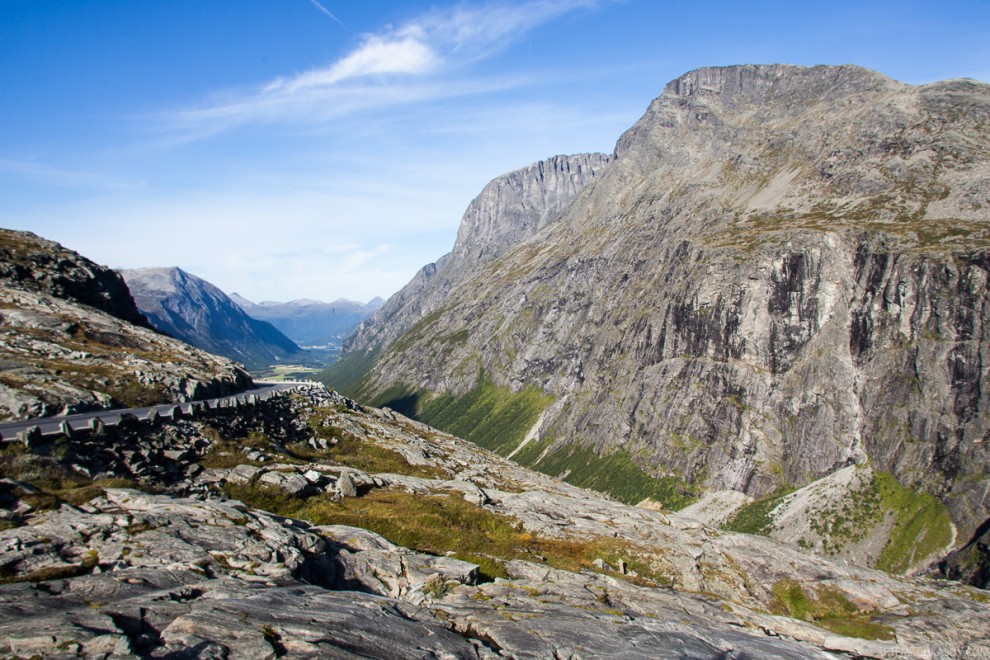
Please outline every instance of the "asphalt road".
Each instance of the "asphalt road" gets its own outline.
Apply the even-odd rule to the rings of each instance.
[[[67,416],[35,418],[20,421],[0,423],[0,438],[7,440],[15,438],[17,433],[37,425],[43,434],[57,433],[66,422],[71,430],[87,429],[93,419],[98,419],[106,425],[115,425],[121,415],[132,415],[140,419],[146,419],[153,412],[159,415],[165,414],[178,406],[184,413],[188,413],[193,405],[206,406],[210,408],[223,407],[236,400],[244,403],[252,396],[258,399],[266,398],[276,393],[300,387],[300,383],[291,382],[287,383],[257,383],[255,388],[233,395],[178,404],[172,403],[139,408],[104,410],[96,410]]]

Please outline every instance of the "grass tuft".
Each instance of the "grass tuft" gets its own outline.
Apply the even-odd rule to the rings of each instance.
[[[505,562],[512,560],[542,561],[553,567],[569,571],[594,570],[594,560],[601,557],[614,566],[623,560],[629,569],[641,576],[640,581],[645,584],[670,584],[669,575],[656,567],[661,563],[648,550],[615,538],[566,539],[541,537],[525,532],[518,520],[491,512],[464,500],[460,493],[417,495],[402,491],[374,490],[360,497],[336,499],[324,494],[302,499],[288,495],[282,491],[254,484],[228,484],[223,488],[226,494],[250,506],[288,517],[306,520],[315,524],[338,524],[364,528],[379,534],[397,545],[433,555],[453,554],[457,558],[477,564],[483,580],[491,581],[498,577],[506,578]]]
[[[771,513],[787,495],[795,490],[791,487],[784,487],[776,489],[772,494],[756,500],[740,508],[721,527],[729,531],[766,536],[771,533],[773,520]]]
[[[810,622],[844,636],[875,640],[895,640],[895,634],[892,628],[872,620],[876,613],[859,610],[840,589],[825,584],[807,592],[797,581],[790,579],[783,579],[773,585],[770,607],[772,613]]]
[[[620,450],[601,456],[595,453],[591,448],[574,445],[567,445],[550,451],[554,439],[549,436],[541,440],[532,442],[525,447],[514,458],[518,463],[549,475],[561,478],[571,484],[603,492],[627,504],[635,504],[648,498],[661,503],[666,509],[675,510],[685,507],[696,499],[695,489],[683,480],[672,476],[654,477],[638,466],[628,451]]]
[[[907,488],[901,484],[890,473],[875,473],[875,487],[879,491],[883,509],[894,512],[896,520],[887,542],[876,562],[876,567],[892,573],[904,573],[934,553],[948,546],[952,537],[951,519],[945,505],[932,495]]]

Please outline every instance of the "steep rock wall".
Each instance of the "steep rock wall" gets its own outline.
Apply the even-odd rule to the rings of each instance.
[[[534,385],[554,399],[527,437],[545,447],[530,464],[575,443],[604,456],[623,450],[654,475],[677,479],[687,488],[738,489],[759,497],[784,484],[801,486],[847,465],[868,461],[908,486],[934,493],[947,504],[964,540],[988,517],[986,339],[990,190],[990,87],[969,80],[910,87],[857,67],[741,66],[698,70],[673,82],[617,144],[617,158],[551,222],[489,262],[432,290],[426,277],[397,296],[409,306],[430,298],[430,312],[388,341],[389,330],[377,330],[378,341],[351,343],[377,358],[354,389],[372,400],[402,386],[427,398],[438,392],[463,397],[484,377],[511,392]]]
[[[368,351],[392,342],[422,319],[440,308],[454,286],[470,277],[479,267],[500,257],[553,221],[587,183],[600,174],[613,157],[605,154],[581,154],[570,156],[555,156],[496,178],[470,203],[462,219],[452,252],[421,269],[409,284],[391,298],[344,342],[344,352]]]

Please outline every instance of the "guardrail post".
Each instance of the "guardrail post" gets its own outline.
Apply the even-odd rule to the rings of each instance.
[[[88,427],[92,435],[102,435],[105,431],[105,423],[98,417],[92,417],[88,422]]]
[[[35,425],[27,428],[17,433],[18,438],[26,447],[30,448],[37,445],[43,437],[39,426]]]

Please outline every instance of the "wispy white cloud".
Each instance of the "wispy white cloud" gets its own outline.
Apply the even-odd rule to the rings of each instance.
[[[196,139],[243,123],[290,121],[316,123],[374,108],[502,90],[532,80],[531,76],[506,76],[496,79],[472,78],[465,66],[494,55],[536,28],[567,13],[596,6],[603,0],[530,0],[510,4],[493,2],[433,9],[398,26],[390,26],[376,33],[364,35],[356,47],[332,63],[291,76],[280,77],[254,89],[222,93],[198,107],[167,113],[168,128],[177,129],[189,139]]]
[[[497,3],[491,2],[481,5],[462,5],[452,8],[434,9],[402,26],[394,32],[399,35],[416,35],[432,44],[440,51],[452,56],[470,60],[486,57],[509,46],[535,28],[572,11],[594,7],[600,4],[600,0],[532,0],[519,3]]]
[[[376,36],[367,37],[362,46],[329,67],[312,70],[289,79],[280,78],[263,88],[265,93],[280,92],[290,94],[303,90],[329,86],[348,79],[377,74],[422,74],[427,73],[438,66],[440,62],[434,51],[426,44],[412,37],[395,40],[384,39]]]
[[[299,181],[295,173],[286,174],[282,182],[275,178],[244,181],[239,186],[196,191],[150,190],[133,195],[110,194],[50,203],[29,212],[13,213],[0,204],[0,226],[33,231],[112,267],[177,266],[202,277],[229,292],[235,291],[255,301],[305,297],[327,300],[343,297],[367,300],[376,296],[386,296],[402,287],[423,264],[450,250],[458,218],[471,192],[449,200],[445,191],[411,183],[403,185],[394,170],[387,170],[380,180],[314,173],[312,179]]]

